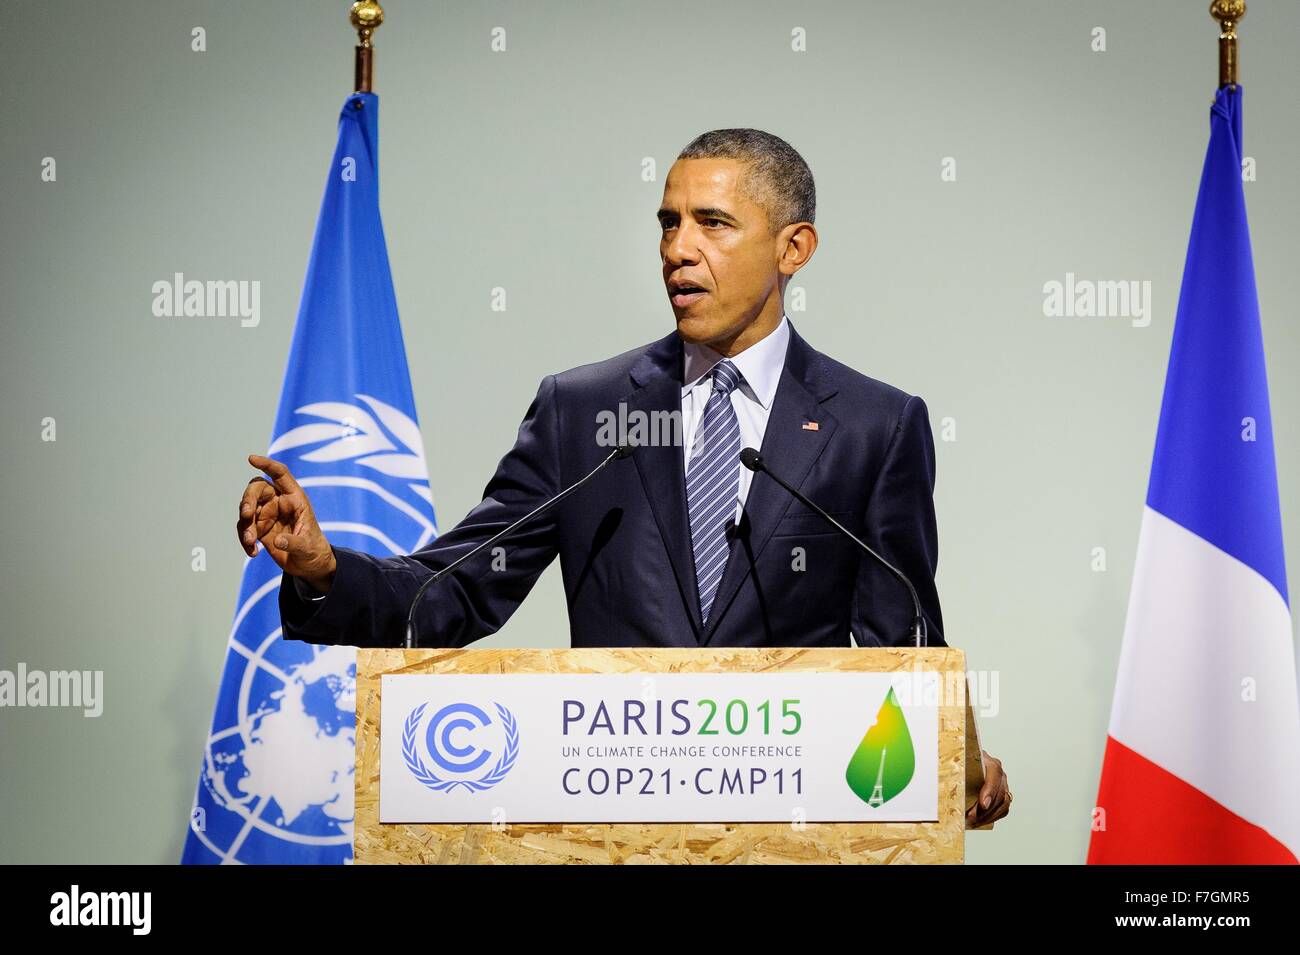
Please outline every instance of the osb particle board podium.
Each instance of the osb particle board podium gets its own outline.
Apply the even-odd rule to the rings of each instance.
[[[356,752],[355,862],[362,864],[571,863],[962,863],[964,856],[965,812],[982,777],[978,744],[965,700],[944,699],[939,710],[939,801],[938,822],[898,823],[806,823],[801,829],[786,823],[709,823],[417,824],[379,824],[379,762],[380,676],[386,673],[569,673],[805,671],[909,671],[915,666],[939,673],[942,682],[959,678],[965,688],[965,655],[960,649],[922,648],[426,649],[422,650],[358,649]]]

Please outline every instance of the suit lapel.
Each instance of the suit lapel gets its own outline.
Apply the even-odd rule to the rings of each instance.
[[[835,392],[816,373],[817,354],[792,329],[786,360],[768,419],[760,452],[768,466],[802,491],[802,484],[834,433],[838,422],[819,404]],[[701,643],[708,644],[734,598],[794,499],[766,475],[754,474],[746,498],[742,531],[731,543],[728,560]],[[817,431],[803,428],[805,422],[818,422]],[[694,571],[687,551],[687,571]]]
[[[683,451],[680,445],[664,444],[648,444],[637,448],[633,458],[670,560],[671,565],[693,628],[693,635],[698,642],[701,629],[698,590],[695,578],[686,503]],[[682,402],[682,350],[679,336],[674,332],[652,346],[630,374],[638,387],[623,399],[630,413],[641,410],[653,421],[653,412],[670,412],[676,421],[680,421]]]

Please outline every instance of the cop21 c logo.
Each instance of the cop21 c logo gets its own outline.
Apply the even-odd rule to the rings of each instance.
[[[415,778],[430,790],[449,793],[460,785],[471,791],[485,791],[500,782],[515,764],[518,755],[519,735],[517,723],[510,711],[500,704],[494,704],[504,732],[504,747],[492,768],[477,778],[443,778],[424,764],[417,743],[420,723],[429,704],[425,703],[414,708],[405,721],[402,737],[402,749],[405,765]],[[476,772],[493,758],[493,751],[472,744],[458,745],[451,737],[456,730],[470,730],[491,725],[493,721],[484,710],[472,704],[460,702],[448,704],[435,712],[429,720],[424,735],[426,749],[436,768],[461,776]]]

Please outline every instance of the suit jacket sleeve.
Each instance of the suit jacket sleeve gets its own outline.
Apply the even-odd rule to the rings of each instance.
[[[913,581],[927,625],[929,645],[944,646],[941,612],[935,583],[938,549],[933,492],[935,481],[935,453],[927,408],[921,397],[911,396],[904,404],[878,476],[871,491],[866,512],[865,542]],[[905,646],[914,608],[904,584],[864,554],[856,581],[852,617],[852,630],[859,646]]]
[[[502,459],[479,504],[456,526],[414,554],[379,557],[334,544],[337,567],[332,586],[323,600],[304,600],[288,575],[282,575],[279,600],[284,637],[319,644],[336,644],[363,647],[398,647],[404,644],[407,609],[419,586],[434,573],[545,501],[559,490],[558,407],[554,375],[545,378],[521,425],[514,448]],[[554,510],[535,518],[502,543],[470,559],[423,593],[415,619],[418,646],[460,647],[500,629],[558,551]]]

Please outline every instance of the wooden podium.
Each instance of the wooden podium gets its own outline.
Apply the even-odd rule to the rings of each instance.
[[[355,860],[358,864],[575,863],[963,863],[965,815],[983,781],[981,753],[966,693],[964,652],[956,648],[919,648],[427,649],[359,649],[357,657]],[[724,823],[386,824],[379,823],[380,679],[382,674],[517,673],[753,672],[796,671],[911,671],[914,666],[940,674],[941,681],[961,680],[961,699],[945,696],[939,708],[938,822],[902,823]]]

